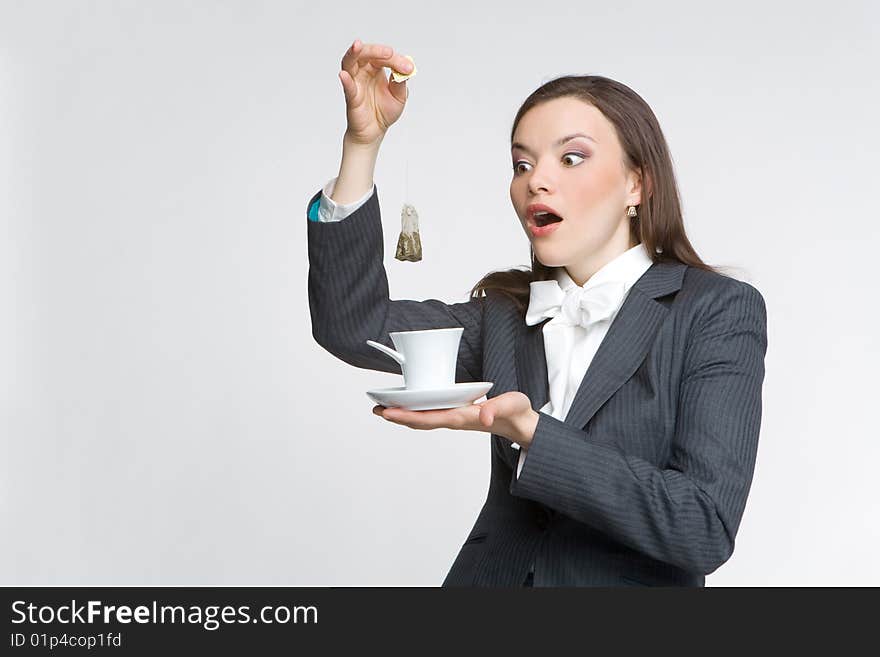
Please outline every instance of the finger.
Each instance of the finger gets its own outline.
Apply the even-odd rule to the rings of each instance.
[[[365,44],[356,38],[351,47],[346,52],[342,59],[341,65],[341,69],[346,71],[354,79],[361,67],[361,57],[373,47],[369,44]]]
[[[441,428],[455,430],[466,430],[475,428],[475,414],[471,406],[467,406],[447,409],[420,411],[412,413],[412,417],[406,417],[407,424],[412,423],[419,426],[413,428],[434,429]]]
[[[420,416],[420,412],[412,412],[396,407],[384,407],[380,405],[373,408],[373,412],[389,422],[412,426],[413,421],[417,423],[421,421]],[[412,428],[421,428],[413,426]]]
[[[355,40],[342,59],[341,68],[349,73],[354,78],[363,65],[372,64],[376,69],[386,66],[402,66],[404,62],[409,62],[400,55],[395,56],[393,48],[383,44],[364,44],[359,40]]]
[[[486,427],[491,427],[494,422],[496,415],[496,409],[494,404],[487,403],[481,406],[479,414],[479,419],[481,424]]]
[[[397,408],[387,408],[382,416],[388,421],[406,426],[413,429],[426,430],[440,428],[446,428],[446,424],[443,420],[443,417],[436,412],[426,411],[409,411],[405,409]]]
[[[338,75],[343,88],[344,97],[347,103],[351,103],[356,94],[356,85],[348,71],[341,70]]]
[[[394,81],[392,78],[393,74],[389,74],[388,80],[390,93],[401,103],[405,103],[408,97],[408,88],[406,84],[406,80],[399,82]]]
[[[407,57],[402,54],[394,54],[392,49],[392,54],[383,65],[391,68],[399,73],[408,74],[413,71],[413,63]]]
[[[486,426],[490,426],[498,420],[513,417],[519,410],[516,398],[511,395],[504,394],[488,400],[482,405],[480,413],[480,422]]]
[[[348,67],[358,59],[363,53],[365,46],[360,40],[355,39],[352,44],[345,53],[342,59],[342,68],[348,70]]]

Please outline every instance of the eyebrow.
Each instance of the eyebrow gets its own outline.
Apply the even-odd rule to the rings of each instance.
[[[595,139],[588,135],[581,133],[575,133],[563,137],[557,140],[553,145],[558,147],[575,138],[580,137],[587,138],[595,143],[599,143]],[[531,155],[535,155],[529,148],[522,144],[514,141],[511,146],[511,150],[520,150]]]

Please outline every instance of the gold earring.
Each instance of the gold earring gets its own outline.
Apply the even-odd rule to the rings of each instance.
[[[636,206],[629,206],[627,212],[627,216],[633,218],[638,218],[638,216],[636,210]]]

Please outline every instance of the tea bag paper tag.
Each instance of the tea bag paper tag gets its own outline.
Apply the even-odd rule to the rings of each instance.
[[[416,75],[417,71],[413,58],[409,55],[404,55],[404,57],[410,61],[412,65],[413,69],[409,74],[405,74],[392,69],[391,77],[394,81],[399,83],[412,77]]]

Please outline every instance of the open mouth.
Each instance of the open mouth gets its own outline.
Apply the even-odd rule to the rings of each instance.
[[[535,224],[539,227],[548,225],[552,223],[556,223],[562,221],[562,218],[556,215],[551,213],[536,215],[534,218]]]

